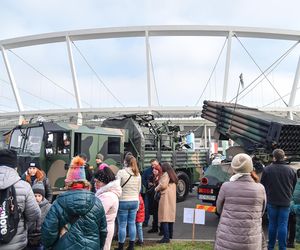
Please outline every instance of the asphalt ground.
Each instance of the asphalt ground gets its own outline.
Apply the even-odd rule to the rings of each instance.
[[[197,197],[196,191],[195,190],[188,195],[187,199],[183,202],[177,203],[176,212],[176,221],[174,225],[173,239],[186,240],[192,240],[193,236],[192,234],[193,230],[193,225],[189,224],[183,223],[183,216],[184,208],[195,208],[197,204],[201,204]],[[216,233],[217,226],[219,221],[218,216],[213,213],[205,212],[205,224],[201,225],[195,224],[195,230],[194,239],[197,240],[214,241]],[[147,233],[147,231],[151,229],[152,217],[151,215],[148,227],[143,227],[144,235],[144,240],[153,240],[163,238],[160,236],[156,233]]]

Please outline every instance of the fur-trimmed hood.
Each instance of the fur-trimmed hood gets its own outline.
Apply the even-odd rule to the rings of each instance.
[[[122,189],[120,185],[120,180],[115,180],[108,183],[108,184],[100,188],[96,191],[96,196],[100,196],[99,195],[104,193],[107,192],[112,192],[116,194],[118,198],[120,197],[122,193]]]

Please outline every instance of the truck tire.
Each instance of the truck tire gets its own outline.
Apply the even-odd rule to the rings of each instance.
[[[184,172],[181,171],[177,172],[178,181],[177,186],[177,202],[181,202],[185,200],[188,194],[190,186],[190,181],[188,175]]]

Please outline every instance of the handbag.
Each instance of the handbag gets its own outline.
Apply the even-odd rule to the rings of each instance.
[[[155,201],[159,201],[161,196],[161,195],[160,191],[155,191],[154,195],[154,199]]]

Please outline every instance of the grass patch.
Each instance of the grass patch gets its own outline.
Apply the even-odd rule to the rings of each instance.
[[[183,250],[181,249],[188,250],[213,250],[213,242],[196,242],[186,241],[182,242],[178,241],[172,241],[171,243],[167,244],[159,244],[154,241],[145,241],[144,245],[141,247],[136,245],[134,249],[139,250]],[[114,247],[117,247],[117,242],[114,241],[112,245],[111,249],[114,249]],[[295,248],[293,249],[300,250],[300,244],[295,244]],[[128,242],[125,242],[124,249],[128,246]]]
[[[192,242],[186,241],[182,242],[178,241],[172,241],[171,243],[165,244],[159,244],[154,241],[145,241],[143,247],[137,246],[136,245],[134,249],[139,250],[145,249],[146,250],[183,250],[181,249],[188,250],[200,250],[198,249],[205,250],[213,250],[213,243],[211,242]],[[114,249],[114,247],[117,247],[117,242],[113,242],[111,249]],[[128,246],[128,242],[125,242],[124,249]]]

